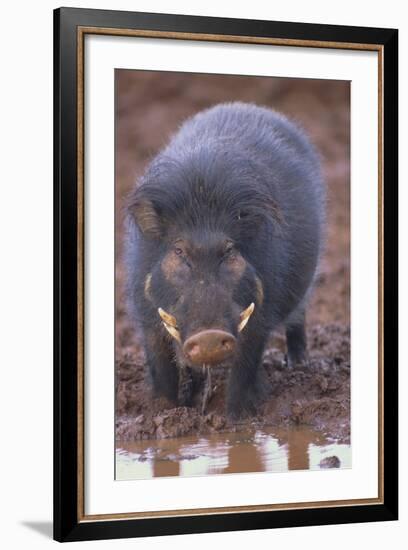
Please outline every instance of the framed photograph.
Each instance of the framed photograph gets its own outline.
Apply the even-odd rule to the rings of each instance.
[[[391,520],[397,520],[397,30],[173,15],[62,8],[54,12],[54,209],[55,213],[54,538],[65,541]]]

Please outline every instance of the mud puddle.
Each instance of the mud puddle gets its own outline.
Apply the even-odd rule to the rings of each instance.
[[[268,472],[283,472],[291,470],[314,470],[330,468],[351,468],[351,445],[327,438],[320,433],[305,426],[289,429],[266,429],[243,432],[216,433],[205,436],[185,436],[174,439],[152,440],[143,440],[132,442],[116,442],[116,480],[145,479],[172,476],[196,476],[231,473]]]

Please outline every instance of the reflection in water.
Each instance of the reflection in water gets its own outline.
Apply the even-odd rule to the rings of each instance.
[[[168,460],[153,460],[153,472],[151,477],[177,476],[184,475],[180,473],[180,462],[176,461]]]
[[[228,453],[228,458],[226,468],[223,469],[222,473],[231,473],[247,471],[249,464],[252,471],[262,471],[265,469],[263,464],[262,453],[259,445],[254,444],[254,442],[250,440],[245,440],[240,443],[231,446]]]
[[[189,476],[231,473],[256,472],[281,472],[292,470],[321,469],[320,463],[324,459],[335,455],[339,459],[341,468],[351,468],[351,449],[349,445],[329,441],[321,434],[304,427],[285,430],[257,430],[250,432],[215,434],[204,437],[184,437],[172,439],[138,441],[133,443],[117,442],[116,461],[116,480],[143,479],[170,476]]]

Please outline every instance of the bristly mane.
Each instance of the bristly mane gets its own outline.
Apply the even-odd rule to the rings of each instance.
[[[271,194],[270,188],[267,184],[268,170],[260,161],[251,159],[251,152],[239,151],[229,143],[227,148],[220,139],[219,142],[191,148],[183,153],[182,157],[162,156],[153,161],[138,187],[131,196],[129,202],[129,210],[134,213],[136,220],[142,230],[158,235],[159,230],[158,226],[180,226],[186,229],[199,227],[214,230],[222,230],[237,237],[243,234],[247,237],[251,237],[262,222],[268,221],[279,225],[282,221],[279,209]]]

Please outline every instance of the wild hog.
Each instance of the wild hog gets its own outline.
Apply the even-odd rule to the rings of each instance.
[[[254,413],[265,388],[260,367],[265,344],[271,331],[283,323],[286,328],[288,366],[306,362],[305,306],[315,274],[321,248],[324,219],[324,196],[318,156],[304,133],[285,117],[267,108],[241,103],[219,104],[186,120],[166,146],[151,162],[129,199],[128,241],[126,255],[130,312],[143,328],[145,349],[154,395],[164,396],[176,404],[191,404],[192,384],[180,399],[179,380],[181,373],[198,366],[228,366],[227,411],[232,418]]]

